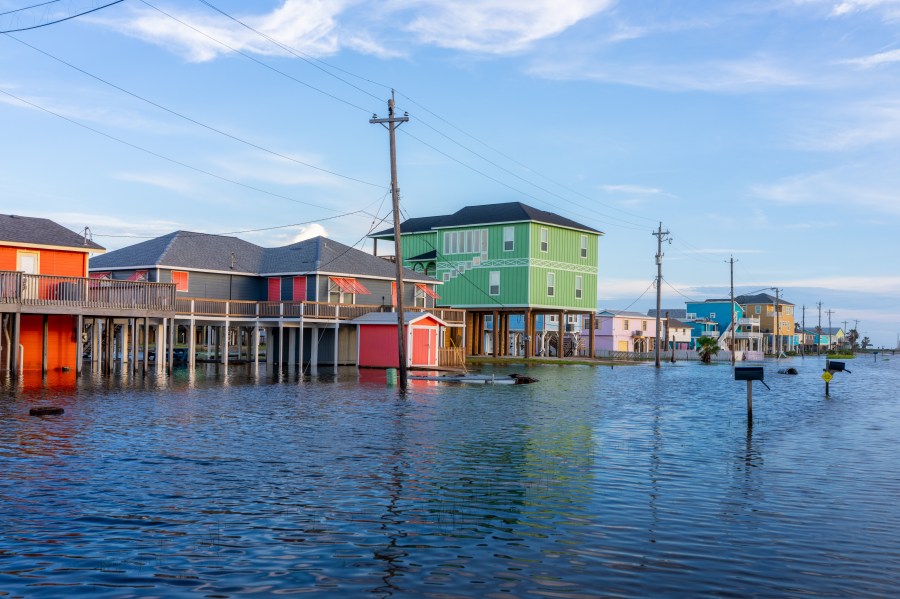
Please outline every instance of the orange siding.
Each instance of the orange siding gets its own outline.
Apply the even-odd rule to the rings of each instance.
[[[48,326],[48,370],[57,370],[64,366],[74,369],[77,346],[75,337],[76,317],[64,315],[50,315]],[[21,322],[20,344],[24,347],[23,367],[27,370],[40,370],[42,366],[43,320],[42,315],[22,315]]]
[[[82,252],[72,252],[60,250],[21,248],[0,246],[0,270],[17,270],[17,251],[24,251],[40,252],[39,264],[40,274],[81,277],[85,277],[87,254]]]

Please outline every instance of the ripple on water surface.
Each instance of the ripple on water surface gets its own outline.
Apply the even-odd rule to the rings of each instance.
[[[893,594],[900,578],[900,471],[894,463],[900,432],[900,360],[855,360],[852,374],[838,374],[826,400],[817,359],[765,364],[770,390],[755,388],[753,427],[747,427],[744,384],[732,381],[728,367],[687,364],[606,368],[541,366],[529,370],[541,382],[531,386],[463,387],[418,384],[405,396],[351,370],[317,380],[276,381],[232,368],[227,376],[206,365],[192,374],[180,370],[170,379],[82,379],[40,389],[10,385],[0,398],[0,596],[224,596],[293,594],[457,597],[486,596],[810,595],[817,596],[885,596]],[[65,415],[43,418],[28,417],[30,405],[64,405]],[[777,375],[775,369],[789,365],[801,370],[798,376]]]

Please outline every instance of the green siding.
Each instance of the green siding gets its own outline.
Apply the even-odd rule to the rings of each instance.
[[[445,283],[437,290],[441,295],[440,306],[472,307],[533,306],[567,308],[588,311],[596,309],[597,291],[598,235],[530,222],[439,229],[428,233],[404,234],[403,239],[403,253],[406,258],[437,249],[437,278]],[[445,254],[444,243],[446,232],[475,231],[488,230],[487,260],[481,253]],[[489,296],[489,274],[492,270],[500,272],[500,296]],[[503,230],[507,227],[514,227],[514,247],[512,251],[504,251]],[[553,297],[547,296],[546,277],[548,272],[556,273],[556,291]],[[549,246],[547,252],[540,252],[540,228],[547,228]],[[583,276],[582,296],[580,300],[575,299],[575,275]],[[580,254],[582,236],[587,236],[587,258],[582,258]],[[458,274],[445,281],[444,276],[454,271]]]

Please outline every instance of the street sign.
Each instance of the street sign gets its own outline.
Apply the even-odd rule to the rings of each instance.
[[[833,378],[833,373],[827,371],[822,373],[822,378],[826,383],[831,381]]]

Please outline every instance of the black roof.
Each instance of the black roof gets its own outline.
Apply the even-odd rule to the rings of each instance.
[[[511,222],[534,221],[598,234],[602,232],[557,214],[538,209],[519,202],[467,206],[450,215],[412,218],[401,223],[401,233],[413,233],[448,227],[456,227]],[[371,234],[370,237],[393,237],[393,228]]]
[[[105,251],[103,247],[65,227],[48,219],[5,214],[0,216],[0,241],[62,247],[70,247],[85,250]]]
[[[277,248],[264,248],[238,238],[185,231],[178,231],[130,246],[91,259],[89,269],[94,271],[112,268],[133,268],[155,266],[230,272],[257,275],[324,272],[392,278],[396,275],[393,263],[330,239],[320,236]],[[404,269],[405,279],[433,282],[433,278],[409,269]]]
[[[758,294],[748,294],[737,296],[735,298],[735,302],[742,305],[755,304],[775,304],[776,300],[775,296],[767,293],[760,293]],[[777,301],[778,305],[793,305],[792,303],[787,301],[780,297]]]

